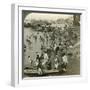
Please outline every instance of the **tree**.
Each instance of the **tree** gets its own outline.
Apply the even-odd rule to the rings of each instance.
[[[78,14],[74,14],[73,17],[73,24],[79,26],[80,24],[80,15]]]

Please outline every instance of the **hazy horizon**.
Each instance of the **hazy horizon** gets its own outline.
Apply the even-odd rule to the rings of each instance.
[[[66,19],[71,17],[72,19],[73,15],[74,14],[56,14],[52,13],[54,14],[50,13],[31,13],[27,15],[25,19],[26,20],[33,20],[31,19],[38,20],[54,20],[52,21],[59,19]]]

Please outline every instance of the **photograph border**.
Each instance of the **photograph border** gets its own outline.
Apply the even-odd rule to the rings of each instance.
[[[84,34],[86,27],[86,17],[87,13],[85,8],[68,7],[55,7],[57,8],[49,7],[42,7],[32,6],[25,4],[12,4],[11,9],[11,27],[12,31],[11,32],[11,39],[12,37],[11,44],[12,48],[11,53],[11,85],[14,86],[26,86],[37,85],[44,84],[44,82],[40,82],[40,79],[44,81],[47,77],[47,81],[51,82],[50,79],[55,79],[53,80],[59,79],[59,82],[65,83],[66,81],[66,83],[71,82],[77,82],[81,81],[80,82],[84,81],[85,83],[87,76],[86,64],[85,57],[83,57],[83,42],[84,44],[83,40]],[[80,60],[82,60],[81,63],[80,72],[81,70],[80,75],[58,76],[41,77],[37,77],[22,79],[22,47],[23,49],[22,44],[22,32],[23,34],[22,29],[22,10],[40,11],[49,12],[53,12],[70,13],[81,13],[81,17],[80,36],[81,34],[80,39]],[[40,83],[37,83],[38,82]]]

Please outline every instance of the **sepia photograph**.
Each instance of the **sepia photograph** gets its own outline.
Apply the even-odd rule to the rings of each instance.
[[[23,37],[22,46],[22,78],[29,77],[36,77],[61,76],[76,75],[80,75],[80,15],[82,14],[76,13],[68,13],[52,12],[32,11],[26,10],[22,10],[22,32],[23,30],[22,39]]]

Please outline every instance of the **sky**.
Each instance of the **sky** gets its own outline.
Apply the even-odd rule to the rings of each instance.
[[[31,13],[27,15],[25,19],[25,20],[29,20],[33,19],[38,20],[56,20],[61,18],[66,19],[73,16],[72,14],[57,14],[45,13]]]

